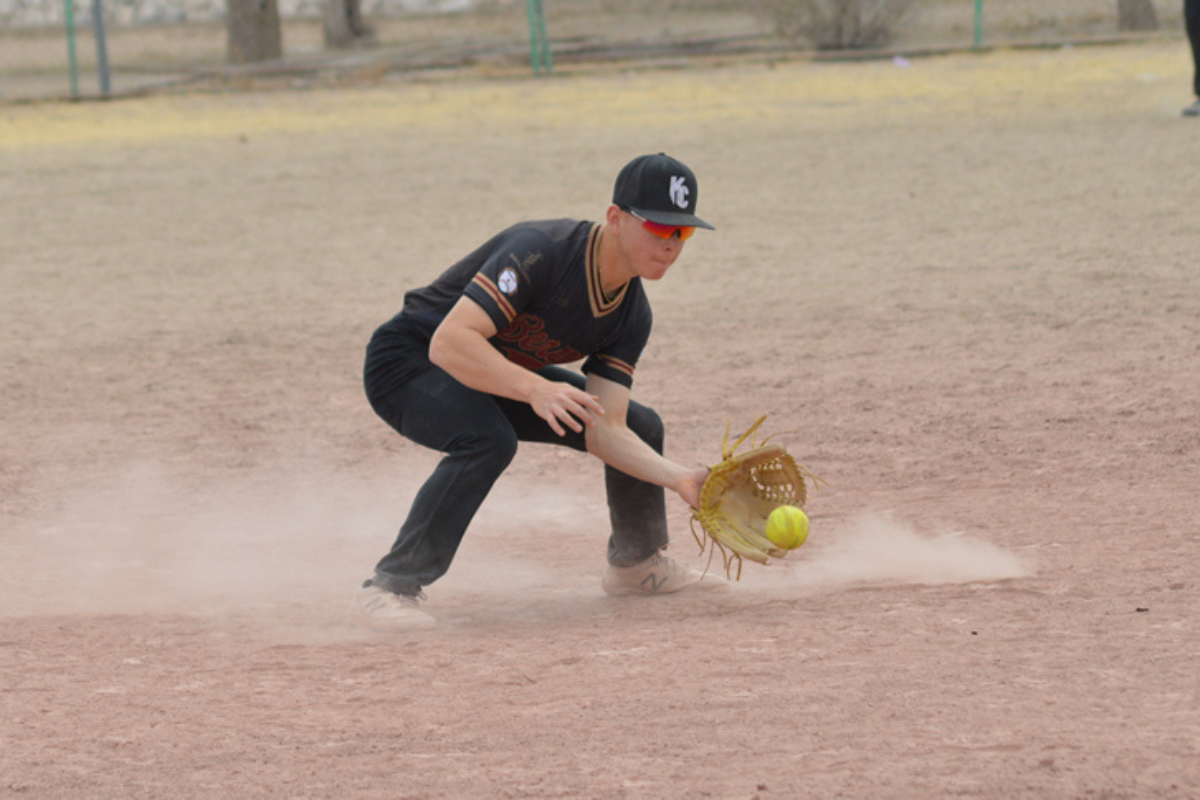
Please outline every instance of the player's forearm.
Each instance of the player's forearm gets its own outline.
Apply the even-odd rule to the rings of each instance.
[[[544,382],[543,378],[509,361],[478,333],[469,329],[440,329],[436,332],[430,345],[430,360],[465,386],[486,393],[524,402],[528,402],[540,382]]]
[[[609,466],[638,479],[679,492],[684,483],[695,471],[675,463],[661,455],[623,424],[604,423],[589,429],[587,439],[588,451]]]

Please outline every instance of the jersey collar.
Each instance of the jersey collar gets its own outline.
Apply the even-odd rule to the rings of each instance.
[[[589,236],[586,263],[588,294],[593,316],[599,317],[611,312],[620,305],[626,293],[629,283],[624,284],[611,299],[603,292],[600,264],[600,249],[604,231],[604,226],[598,223],[592,226]]]

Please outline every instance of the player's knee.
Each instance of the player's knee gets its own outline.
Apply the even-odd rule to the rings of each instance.
[[[476,431],[464,438],[460,445],[461,451],[470,454],[479,462],[480,466],[497,475],[509,466],[516,454],[519,442],[515,432],[510,429],[495,429],[497,430]]]

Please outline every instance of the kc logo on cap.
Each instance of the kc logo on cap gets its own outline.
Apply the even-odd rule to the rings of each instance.
[[[688,200],[689,190],[684,176],[672,176],[670,182],[670,197],[677,207],[686,210],[688,209]]]

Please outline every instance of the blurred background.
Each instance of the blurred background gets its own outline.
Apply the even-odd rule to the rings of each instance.
[[[1079,45],[1152,37],[1183,37],[1180,0],[0,0],[0,102],[114,96],[202,87],[297,86],[403,79],[468,69],[518,74],[576,71],[595,64],[668,65],[681,60],[744,58],[896,58],[955,49]]]

